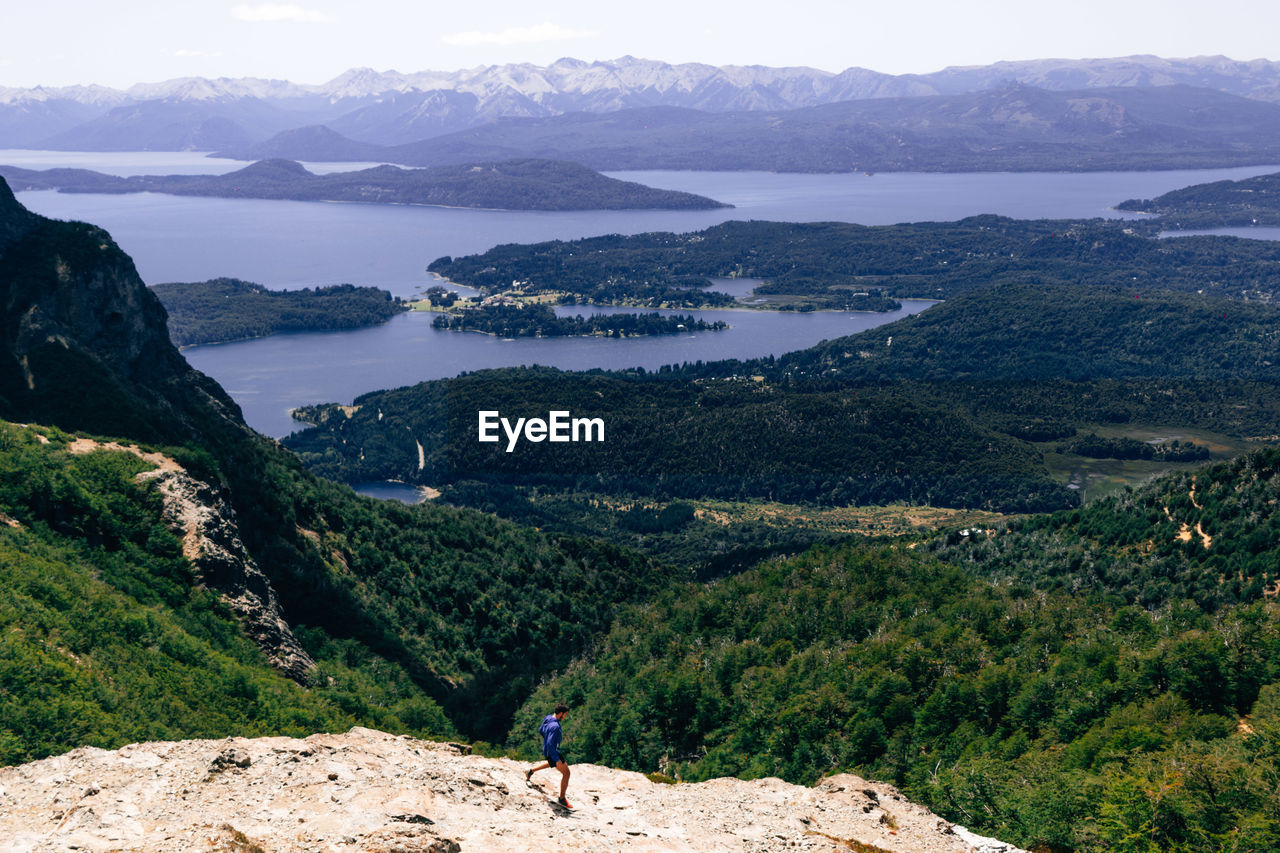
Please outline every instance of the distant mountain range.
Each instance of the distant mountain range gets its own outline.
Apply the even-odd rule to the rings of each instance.
[[[98,86],[22,89],[0,88],[0,146],[73,150],[209,150],[251,145],[288,130],[320,124],[354,141],[395,146],[468,129],[502,118],[548,118],[569,113],[603,113],[657,107],[674,107],[705,112],[774,112],[871,99],[959,95],[1022,84],[1052,91],[1123,87],[1192,86],[1266,102],[1280,102],[1280,63],[1263,60],[1241,62],[1218,56],[1182,59],[1136,56],[1123,58],[1074,60],[1048,59],[948,69],[925,75],[889,75],[855,67],[836,73],[803,67],[677,65],[628,57],[598,63],[566,58],[547,66],[516,64],[448,72],[426,71],[406,74],[355,68],[322,85],[302,85],[280,80],[184,78],[119,90]]]
[[[862,100],[795,109],[719,113],[675,107],[651,107],[604,114],[576,113],[544,118],[503,118],[480,127],[397,146],[376,147],[347,139],[329,129],[316,127],[283,133],[262,144],[218,152],[237,159],[372,160],[422,166],[528,157],[572,160],[598,170],[677,169],[778,172],[1088,170],[1200,168],[1280,162],[1280,106],[1212,90],[1182,86],[1092,89],[1061,92],[1016,85],[970,94]]]

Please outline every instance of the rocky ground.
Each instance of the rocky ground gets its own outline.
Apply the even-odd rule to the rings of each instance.
[[[678,851],[754,853],[766,851],[920,851],[924,853],[1019,853],[1016,848],[972,835],[903,798],[892,787],[850,775],[834,776],[811,789],[773,780],[720,779],[698,784],[656,784],[640,774],[587,765],[574,766],[569,790],[572,813],[553,804],[560,774],[545,769],[527,785],[522,762],[466,755],[467,748],[356,728],[346,734],[135,744],[113,751],[90,748],[0,771],[0,851],[224,851],[228,853],[344,851],[376,853],[455,853],[459,851]]]

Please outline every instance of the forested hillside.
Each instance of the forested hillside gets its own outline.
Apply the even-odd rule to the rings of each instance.
[[[1274,605],[1280,523],[1276,508],[1280,455],[1271,449],[1074,511],[987,529],[967,529],[921,542],[818,549],[711,585],[672,590],[652,603],[627,610],[601,645],[538,691],[516,720],[519,732],[555,697],[575,707],[570,750],[585,760],[666,772],[689,780],[736,774],[812,781],[839,767],[894,781],[942,814],[1028,846],[1059,850],[1267,850],[1280,841],[1274,782],[1280,769],[1280,623]]]
[[[676,498],[709,497],[837,504],[902,501],[1032,512],[1075,505],[1076,496],[1042,474],[1038,451],[946,409],[892,389],[808,390],[774,386],[745,377],[707,382],[663,375],[566,373],[548,369],[509,369],[482,372],[359,397],[354,412],[338,406],[302,408],[297,417],[320,425],[292,436],[285,442],[317,473],[338,479],[396,479],[436,486],[462,479]],[[508,418],[545,417],[553,408],[604,421],[604,440],[587,443],[522,443],[508,452],[508,440],[479,443],[477,411],[494,410]]]
[[[1275,550],[1280,544],[1280,450],[1272,447],[1219,464],[1165,477],[1109,500],[1096,502],[1074,511],[1030,518],[1013,526],[1012,532],[998,536],[939,540],[932,549],[949,561],[976,565],[987,578],[1031,584],[1044,589],[1104,592],[1122,597],[1127,602],[1151,607],[1170,600],[1191,601],[1208,613],[1230,605],[1274,599],[1280,591],[1280,567]]]
[[[1274,381],[1280,379],[1280,307],[1148,288],[1024,284],[993,285],[956,297],[920,313],[877,328],[780,357],[759,370],[770,374],[872,383],[905,379],[926,380],[1027,381],[1145,378]]]
[[[399,664],[377,659],[358,641],[331,637],[318,627],[300,632],[318,663],[302,686],[272,670],[215,591],[197,585],[180,541],[164,523],[158,490],[134,479],[155,465],[121,449],[72,455],[71,437],[57,429],[0,424],[0,685],[0,765],[28,761],[85,744],[105,747],[158,738],[217,737],[232,733],[281,734],[343,729],[356,723],[446,737],[456,730],[442,710]],[[209,461],[196,451],[168,449],[175,458],[196,470]]]

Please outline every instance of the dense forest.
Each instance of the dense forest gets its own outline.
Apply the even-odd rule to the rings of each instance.
[[[666,209],[711,209],[729,206],[691,193],[658,189],[608,177],[576,163],[529,159],[416,169],[384,165],[368,169],[317,175],[293,160],[263,160],[234,172],[220,175],[113,176],[87,170],[66,168],[38,171],[0,165],[0,174],[19,190],[56,189],[63,192],[112,193],[154,192],[193,196],[430,205],[523,210]]]
[[[1278,577],[1280,453],[1270,449],[1078,510],[985,529],[966,529],[912,544],[845,545],[768,563],[713,585],[675,588],[648,604],[627,609],[593,652],[538,689],[517,718],[516,732],[529,728],[546,704],[561,699],[575,707],[567,743],[574,757],[696,780],[720,775],[771,776],[809,783],[841,767],[901,784],[908,795],[953,819],[1038,850],[1268,850],[1280,842],[1274,783],[1280,768],[1280,621],[1270,603]]]
[[[1207,448],[1193,443],[1177,440],[1152,443],[1125,437],[1103,437],[1090,433],[1059,445],[1056,450],[1061,453],[1070,453],[1100,459],[1135,459],[1173,461],[1209,461],[1210,454]]]
[[[1047,478],[1037,450],[953,412],[893,389],[802,390],[778,388],[746,378],[731,381],[703,382],[652,375],[571,374],[549,369],[510,369],[486,371],[358,397],[349,416],[342,407],[303,407],[296,417],[318,425],[285,441],[314,472],[337,479],[395,479],[436,486],[462,479],[675,498],[709,497],[837,504],[904,501],[1015,511],[1045,510],[1074,505],[1077,496]],[[506,418],[543,417],[554,408],[605,421],[605,440],[591,443],[526,443],[509,453],[504,442],[489,444],[477,441],[477,411],[497,410]]]
[[[1272,243],[1217,237],[1187,237],[1174,240],[1143,236],[1140,224],[1109,221],[1016,220],[981,215],[958,221],[876,226],[834,223],[727,222],[698,232],[617,235],[523,245],[503,244],[475,256],[438,258],[428,269],[453,281],[488,292],[501,292],[517,279],[527,293],[567,293],[582,302],[658,304],[659,300],[692,307],[700,303],[671,301],[672,294],[704,298],[707,306],[719,304],[710,289],[712,277],[762,278],[767,283],[756,291],[776,301],[860,310],[890,310],[890,303],[855,302],[859,297],[944,299],[997,284],[1088,285],[1180,291],[1237,300],[1272,300],[1280,293],[1279,250]]]
[[[1158,224],[1167,230],[1197,229],[1234,226],[1280,226],[1280,172],[1234,181],[1227,180],[1195,185],[1171,191],[1153,199],[1129,199],[1117,205],[1117,209],[1158,215]]]
[[[1123,286],[1005,284],[964,293],[920,313],[868,331],[779,357],[770,364],[716,365],[712,373],[733,369],[799,378],[869,382],[907,379],[1005,381],[1085,380],[1111,378],[1184,378],[1280,381],[1280,307],[1202,295]]]
[[[661,315],[654,313],[635,313],[559,316],[547,305],[527,304],[482,306],[453,313],[442,313],[433,320],[432,326],[438,329],[481,332],[506,337],[594,336],[623,337],[682,334],[690,332],[717,331],[728,328],[728,323],[721,321],[707,321],[687,315]]]
[[[236,279],[222,278],[203,282],[158,284],[151,287],[167,310],[169,334],[175,345],[182,346],[249,339],[284,332],[351,329],[383,323],[408,307],[385,290],[348,284],[293,290],[271,290],[261,285]]]

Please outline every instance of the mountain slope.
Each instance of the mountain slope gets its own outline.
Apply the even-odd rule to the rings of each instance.
[[[601,170],[642,169],[761,170],[794,172],[1150,169],[1274,162],[1279,156],[1280,107],[1211,90],[1179,86],[1159,88],[1116,88],[1059,92],[1024,86],[1011,86],[972,94],[854,101],[783,111],[713,113],[666,106],[599,114],[579,113],[547,118],[505,118],[482,127],[391,148],[384,159],[410,165],[434,165],[467,159],[530,156],[570,159]]]
[[[1171,600],[1190,600],[1206,610],[1275,598],[1280,589],[1280,566],[1276,561],[1280,540],[1280,449],[1269,448],[1195,471],[1167,476],[1109,500],[1092,503],[1076,511],[1030,520],[999,536],[961,540],[953,537],[937,542],[934,550],[946,560],[979,565],[985,576],[1048,588],[1104,592],[1149,607]]]
[[[1186,377],[1204,380],[1280,381],[1280,337],[1274,332],[1280,313],[1275,306],[1166,291],[1119,287],[1003,284],[956,296],[923,313],[871,330],[780,357],[773,371],[857,382],[903,380],[1027,381],[1126,378]]]
[[[316,664],[285,625],[269,584],[240,544],[237,520],[225,501],[225,491],[198,478],[207,475],[207,460],[197,451],[171,447],[159,451],[72,436],[52,428],[0,424],[0,681],[0,765],[32,760],[79,745],[113,747],[139,738],[217,736],[233,733],[307,733],[376,720],[389,729],[453,732],[441,709],[397,666],[384,664],[379,673],[324,653]]]
[[[1280,763],[1280,672],[1275,655],[1280,619],[1274,606],[1280,518],[1276,502],[1280,452],[1268,449],[1075,511],[903,543],[816,548],[797,558],[772,561],[713,585],[675,589],[622,614],[604,642],[537,691],[516,719],[516,733],[531,727],[552,697],[566,697],[575,710],[576,752],[585,759],[632,769],[660,765],[693,780],[732,775],[811,782],[834,766],[897,782],[909,796],[948,817],[1035,849],[1111,850],[1136,833],[1151,839],[1151,850],[1269,849],[1280,836],[1280,816],[1271,805]]]
[[[41,140],[40,147],[57,150],[121,151],[138,150],[207,150],[248,145],[293,126],[297,119],[292,114],[260,99],[254,97],[205,99],[178,96],[123,105],[93,119]]]
[[[360,396],[352,407],[308,407],[299,415],[319,425],[288,437],[287,442],[316,473],[349,481],[389,478],[436,486],[467,479],[668,498],[764,499],[829,505],[910,502],[1013,511],[1036,511],[1075,505],[1075,495],[1043,475],[1039,451],[975,423],[972,418],[889,388],[799,389],[773,386],[723,372],[716,379],[696,380],[663,375],[570,373],[536,368],[486,371]],[[566,411],[576,418],[600,418],[604,436],[591,442],[477,441],[477,411],[496,411],[513,424],[520,418],[546,418],[553,409]]]
[[[144,440],[178,443],[196,438],[207,429],[225,430],[229,435],[248,435],[236,405],[213,381],[190,368],[170,343],[164,327],[165,315],[159,300],[142,286],[131,260],[103,230],[82,223],[58,222],[29,214],[14,198],[7,185],[0,181],[0,344],[0,418],[34,421]]]

